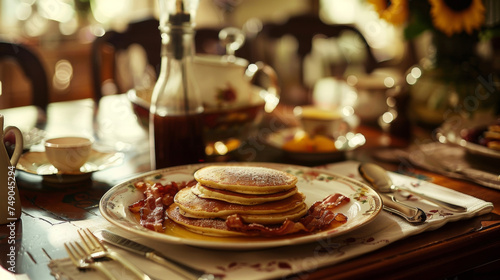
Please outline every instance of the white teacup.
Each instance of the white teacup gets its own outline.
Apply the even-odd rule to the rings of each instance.
[[[270,87],[268,91],[278,92],[278,84],[275,72],[271,67],[262,63],[251,64],[243,58],[212,55],[197,55],[194,59],[194,75],[196,80],[200,86],[200,90],[203,100],[204,105],[206,109],[217,108],[233,108],[247,105],[255,97],[253,93],[252,81],[256,73],[260,71],[269,76],[271,83]]]
[[[65,173],[72,173],[79,172],[81,167],[86,163],[90,156],[92,146],[92,142],[90,139],[82,137],[60,137],[46,140],[45,145],[45,150],[48,161],[60,172]]]
[[[315,135],[322,135],[336,138],[337,137],[345,134],[350,131],[350,125],[345,121],[344,116],[340,111],[333,109],[325,109],[314,106],[303,106],[294,108],[295,115],[299,118],[301,126],[305,132],[312,136]]]

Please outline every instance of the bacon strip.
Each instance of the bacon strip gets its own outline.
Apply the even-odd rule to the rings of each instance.
[[[312,232],[324,229],[332,225],[332,223],[337,223],[342,224],[347,222],[347,216],[341,213],[334,213],[332,210],[350,201],[349,198],[340,194],[333,194],[335,195],[330,195],[323,200],[315,203],[310,207],[307,214],[297,222],[286,220],[280,227],[269,227],[259,224],[254,223],[250,224],[245,224],[239,215],[235,214],[226,218],[226,226],[231,230],[243,232],[251,235],[272,236],[279,236],[303,231],[304,232]]]
[[[192,181],[179,183],[171,182],[171,184],[163,185],[160,183],[151,184],[147,182],[138,182],[134,185],[137,189],[143,191],[145,198],[129,206],[129,210],[134,213],[139,213],[140,217],[140,224],[149,229],[159,232],[163,232],[163,223],[165,220],[165,211],[168,206],[173,203],[175,194],[181,189],[185,187],[194,185],[197,182],[193,180]]]
[[[281,225],[275,227],[271,227],[256,223],[248,224],[244,223],[240,216],[236,214],[226,218],[226,226],[231,230],[247,233],[250,235],[269,236],[278,236],[300,232],[312,232],[324,229],[336,223],[341,224],[347,222],[347,217],[341,213],[335,213],[333,210],[344,204],[350,202],[349,198],[340,194],[334,194],[327,197],[321,201],[318,201],[309,208],[308,213],[297,222],[289,220],[284,221]],[[165,212],[166,208],[173,203],[174,197],[179,190],[186,187],[191,187],[198,183],[194,180],[179,183],[173,182],[163,186],[160,182],[152,185],[148,182],[136,182],[135,187],[144,193],[145,198],[130,205],[129,210],[134,213],[139,213],[140,217],[140,224],[149,229],[159,232],[163,232],[163,223],[166,217]]]
[[[307,228],[308,232],[316,231],[317,230],[321,230],[329,226],[333,222],[343,223],[347,222],[347,217],[341,213],[337,213],[333,212],[334,209],[340,206],[349,202],[350,200],[349,198],[343,195],[336,193],[338,194],[330,195],[323,200],[322,201],[318,201],[311,206],[308,211],[308,214],[302,218],[299,222],[303,224]]]
[[[132,204],[128,207],[131,212],[135,213],[139,213],[142,207],[144,207],[145,203],[145,202],[144,198],[143,200],[140,200]]]
[[[238,214],[234,214],[226,217],[226,225],[230,230],[243,232],[251,235],[268,236],[279,236],[293,233],[303,231],[307,231],[303,224],[294,222],[290,220],[285,220],[281,226],[272,228],[265,226],[261,224],[254,223],[248,224],[244,223],[240,216]]]

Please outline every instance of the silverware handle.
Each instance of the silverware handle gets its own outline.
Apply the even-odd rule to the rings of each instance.
[[[216,280],[221,278],[203,271],[192,268],[176,261],[161,255],[157,254],[153,252],[148,252],[145,256],[149,259],[170,269],[171,270],[187,279],[198,279],[196,280],[211,279]]]
[[[406,205],[397,201],[396,200],[393,195],[389,195],[381,194],[385,210],[393,213],[398,215],[402,217],[409,222],[414,223],[423,223],[426,219],[426,215],[424,211],[419,208]]]
[[[93,262],[90,266],[94,268],[103,274],[109,279],[112,280],[119,280],[102,264],[104,263],[98,262]]]
[[[143,280],[151,280],[151,278],[143,272],[140,270],[133,264],[114,251],[108,250],[108,257],[114,260],[119,262],[126,268],[138,277]]]
[[[429,196],[425,194],[406,189],[407,188],[399,188],[400,190],[405,191],[422,198],[432,202],[449,210],[459,212],[466,212],[468,208],[461,206],[451,203]]]

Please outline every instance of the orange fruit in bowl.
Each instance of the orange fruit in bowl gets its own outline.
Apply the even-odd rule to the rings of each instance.
[[[305,133],[297,133],[294,138],[284,143],[285,144],[281,147],[285,150],[295,152],[332,152],[336,150],[334,139],[324,136],[320,135],[316,135],[312,137]]]
[[[314,150],[314,143],[310,137],[308,135],[304,134],[297,134],[293,139],[288,141],[283,145],[283,149],[288,150],[286,151],[303,152],[310,152]]]
[[[313,140],[315,144],[316,151],[321,152],[331,152],[336,150],[335,143],[333,139],[326,136],[319,135],[315,135],[317,136],[314,136]]]

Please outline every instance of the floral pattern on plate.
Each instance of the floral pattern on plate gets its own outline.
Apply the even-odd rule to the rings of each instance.
[[[330,194],[339,193],[349,197],[351,201],[337,210],[348,217],[348,222],[336,228],[305,235],[266,239],[256,238],[249,241],[249,237],[239,240],[235,238],[199,239],[188,236],[177,236],[151,231],[141,226],[132,213],[128,210],[128,206],[142,198],[142,194],[133,187],[135,182],[146,180],[164,183],[189,181],[193,179],[194,171],[208,164],[186,165],[149,172],[117,185],[108,191],[102,198],[100,202],[100,210],[104,218],[113,224],[129,232],[146,238],[169,243],[182,244],[206,248],[212,248],[230,250],[252,250],[307,243],[344,234],[369,223],[381,212],[382,203],[379,195],[367,185],[356,180],[325,171],[306,167],[292,165],[265,163],[230,163],[234,165],[250,165],[270,167],[288,172],[298,177],[297,188],[306,195],[306,203],[308,207],[315,202],[323,199]]]

